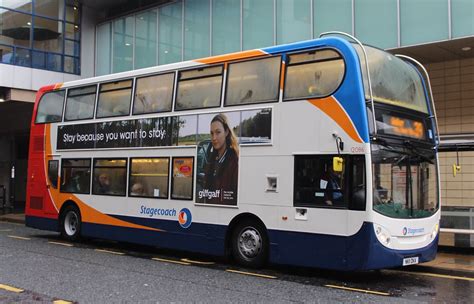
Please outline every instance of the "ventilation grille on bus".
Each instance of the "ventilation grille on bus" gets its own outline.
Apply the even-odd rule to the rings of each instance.
[[[33,151],[36,152],[43,152],[44,150],[44,137],[41,136],[37,136],[33,138]]]
[[[31,196],[30,199],[30,207],[31,209],[42,210],[43,208],[43,198],[41,197],[37,197]]]

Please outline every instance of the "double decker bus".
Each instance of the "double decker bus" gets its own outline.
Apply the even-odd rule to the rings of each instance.
[[[26,212],[26,226],[60,232],[65,239],[73,241],[82,236],[136,243],[219,256],[229,255],[244,266],[261,267],[265,262],[342,270],[366,270],[422,263],[434,259],[437,249],[440,212],[439,178],[437,152],[439,142],[435,112],[427,71],[414,60],[403,56],[398,57],[337,33],[317,39],[91,78],[44,87],[37,94],[31,126]]]

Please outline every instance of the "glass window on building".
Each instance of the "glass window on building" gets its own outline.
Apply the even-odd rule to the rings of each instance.
[[[135,40],[135,64],[134,68],[136,69],[148,67],[156,65],[157,57],[157,10],[152,10],[136,15],[135,18],[136,33]]]
[[[0,2],[0,43],[2,50],[0,62],[4,63],[53,71],[78,74],[80,70],[80,7],[71,0],[38,0],[34,1],[4,0]],[[69,21],[65,22],[65,10],[66,16]]]
[[[131,70],[133,69],[133,64],[134,24],[134,19],[133,15],[128,17],[120,18],[113,22],[113,59],[112,72],[116,73],[119,72]]]
[[[376,46],[382,48],[393,48],[398,46],[397,0],[359,0],[355,2],[355,34],[357,38],[367,44]]]
[[[170,63],[182,61],[182,3],[178,2],[168,5],[159,8],[159,14],[158,18],[159,22],[159,33],[158,50],[159,54],[158,59],[160,65]]]
[[[210,15],[209,0],[185,0],[184,39],[184,59],[186,60],[207,57],[210,55],[210,29],[209,25],[210,19]]]
[[[240,32],[241,26],[240,21],[241,15],[240,4],[240,0],[212,0],[212,55],[218,55],[227,53],[236,52],[241,50],[240,41]]]
[[[321,33],[329,31],[340,31],[352,34],[352,0],[340,0],[336,1],[332,0],[313,0],[314,32],[314,37],[317,38]]]
[[[274,0],[261,0],[257,1],[249,0],[243,0],[243,48],[244,50],[260,48],[274,45]]]
[[[96,53],[96,75],[102,75],[109,74],[111,70],[111,23],[105,23],[98,26],[96,32],[96,46],[97,44]]]
[[[282,44],[311,39],[311,0],[277,0],[276,5],[277,5],[276,10],[277,13],[276,18],[276,22],[277,44]]]
[[[474,35],[474,17],[473,19],[474,11],[474,1],[470,0],[451,0],[452,19],[452,35],[457,38],[467,36]]]
[[[448,39],[449,34],[448,31],[448,1],[444,0],[430,0],[429,3],[425,0],[400,0],[400,20],[401,42],[403,46],[416,44],[433,41],[438,41]],[[429,9],[426,8],[429,4]]]
[[[30,14],[26,14],[7,10],[0,8],[0,44],[14,46],[19,46],[27,48],[30,48],[30,38],[32,23],[32,17]]]

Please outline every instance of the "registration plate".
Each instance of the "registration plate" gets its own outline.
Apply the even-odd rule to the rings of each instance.
[[[417,264],[419,263],[419,258],[417,257],[407,257],[409,258],[404,258],[403,261],[403,266],[405,266]]]

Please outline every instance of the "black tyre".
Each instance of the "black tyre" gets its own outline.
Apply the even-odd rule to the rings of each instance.
[[[61,214],[60,221],[60,228],[61,236],[65,239],[69,241],[75,241],[79,239],[81,234],[81,215],[79,210],[75,205],[70,205],[65,208]]]
[[[240,264],[246,267],[258,268],[263,266],[267,262],[268,254],[268,239],[266,230],[262,225],[257,222],[249,220],[244,220],[237,224],[232,233],[232,254],[235,260]]]

